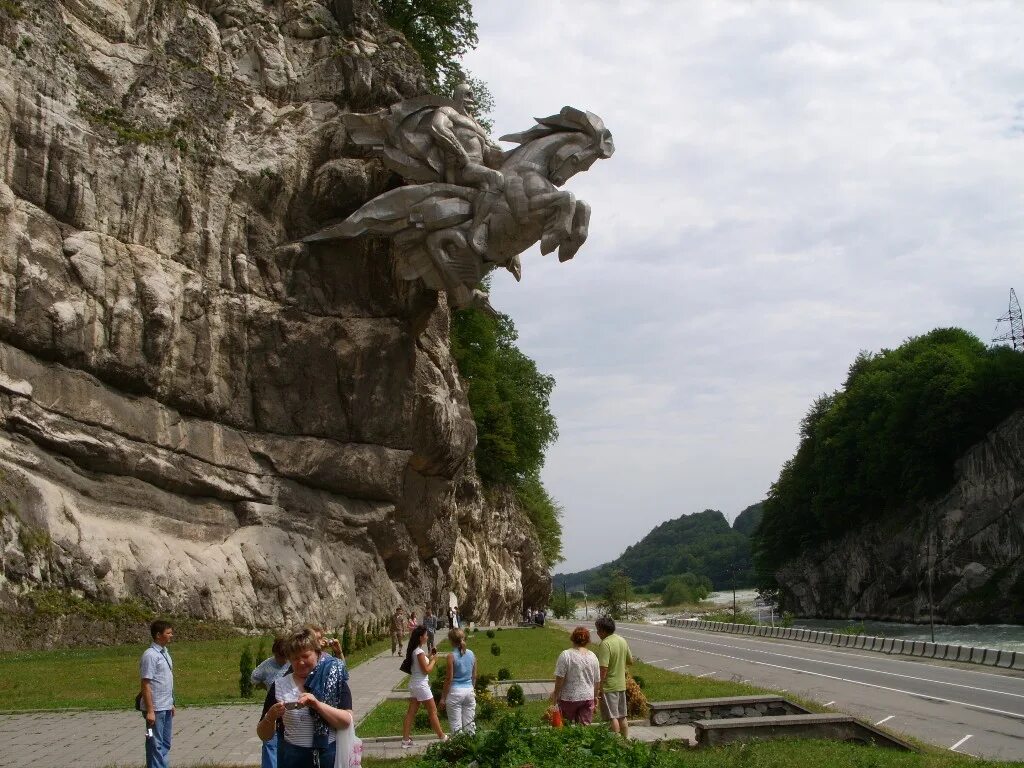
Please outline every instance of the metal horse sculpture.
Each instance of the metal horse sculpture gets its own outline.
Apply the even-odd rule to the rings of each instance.
[[[544,255],[557,249],[561,262],[572,258],[586,239],[591,206],[559,188],[571,177],[614,152],[613,138],[597,115],[566,106],[555,116],[537,119],[537,125],[524,132],[501,137],[520,146],[501,152],[469,115],[465,102],[428,98],[399,103],[383,113],[349,116],[346,125],[354,142],[372,147],[389,168],[418,183],[386,192],[369,201],[342,222],[304,239],[308,243],[368,234],[393,238],[402,279],[422,279],[429,288],[446,291],[450,303],[457,307],[473,306],[493,312],[486,293],[479,289],[483,277],[496,267],[506,267],[519,281],[521,274],[519,255],[539,240]]]

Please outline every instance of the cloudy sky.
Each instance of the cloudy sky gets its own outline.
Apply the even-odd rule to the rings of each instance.
[[[1024,289],[1024,3],[789,3],[578,0],[476,0],[480,46],[465,59],[469,69],[488,83],[496,99],[495,135],[518,131],[567,104],[597,112],[614,134],[617,152],[565,187],[594,205],[590,239],[573,261],[563,264],[534,250],[523,256],[523,283],[497,274],[491,301],[516,320],[523,349],[558,380],[552,404],[562,433],[544,467],[545,484],[564,507],[566,572],[606,562],[662,521],[711,507],[730,517],[762,498],[796,445],[797,424],[815,396],[838,387],[858,350],[888,347],[938,326],[961,326],[988,340],[1013,288]]]

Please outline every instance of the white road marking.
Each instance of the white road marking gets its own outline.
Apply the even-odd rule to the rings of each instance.
[[[933,659],[925,657],[916,657],[912,660],[907,658],[849,647],[842,650],[834,650],[828,647],[812,643],[781,638],[766,638],[762,640],[751,636],[730,635],[731,639],[775,648],[783,646],[810,652],[823,653],[848,657],[852,655],[867,659],[896,664],[903,664],[920,666],[920,661],[957,661],[954,659]],[[953,667],[958,671],[997,678],[1004,681],[1008,679],[1006,675],[983,671],[979,669],[964,669]],[[681,631],[699,635],[708,635],[708,631],[684,628],[675,628]],[[624,629],[635,629],[635,625],[623,625]],[[759,651],[767,654],[771,651]],[[809,661],[813,659],[804,659]]]
[[[684,665],[680,665],[668,668],[668,671],[672,671],[691,666],[688,664],[682,664]]]
[[[715,647],[726,648],[770,655],[793,660],[803,661],[815,664],[820,664],[858,671],[898,677],[916,681],[962,688],[977,691],[1020,698],[1024,698],[1024,693],[1019,693],[981,688],[975,685],[971,685],[939,680],[876,669],[866,668],[853,665],[829,661],[814,659],[752,648],[743,648],[719,642],[714,643]],[[659,637],[667,637],[675,639],[684,639],[671,635],[666,635],[650,632],[646,632]],[[632,630],[643,633],[643,630]],[[1014,678],[1003,678],[1009,680]]]
[[[702,678],[707,676],[717,674],[713,671],[709,672],[708,672],[697,675],[698,678]]]
[[[823,706],[827,707],[832,705],[836,703],[835,702],[834,700],[824,704]]]
[[[961,739],[949,748],[951,752],[954,751],[972,737],[972,735],[968,734]]]
[[[651,661],[646,662],[644,663],[651,664],[651,665],[666,661],[667,659],[662,658],[664,659],[659,659]]]
[[[896,716],[894,715],[890,715],[875,723],[876,726],[880,725],[894,718]]]
[[[767,662],[748,659],[698,648],[638,638],[643,641],[679,649],[692,651],[742,662],[811,675],[881,690],[904,694],[928,700],[939,701],[967,707],[973,709],[990,712],[1024,720],[1024,713],[1014,712],[917,692],[831,675],[820,672],[815,672]],[[801,659],[809,662],[814,660]]]

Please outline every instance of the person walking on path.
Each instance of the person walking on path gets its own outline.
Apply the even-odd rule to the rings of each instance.
[[[440,740],[447,740],[447,735],[443,732],[438,718],[437,709],[429,683],[429,676],[437,662],[436,648],[428,655],[425,647],[427,643],[427,629],[420,624],[411,632],[405,659],[402,668],[410,674],[409,690],[410,694],[409,705],[404,719],[402,747],[408,749],[413,743],[411,736],[414,719],[420,705],[423,704],[427,710],[431,727]]]
[[[586,647],[590,641],[590,633],[585,627],[577,626],[571,634],[572,648],[564,650],[558,657],[555,670],[555,685],[551,697],[552,703],[556,704],[565,721],[586,725],[591,725],[601,680],[601,672],[597,656]]]
[[[447,667],[446,678],[440,702],[440,709],[446,709],[453,734],[464,731],[472,735],[475,731],[475,714],[476,708],[475,687],[477,676],[477,667],[474,652],[467,649],[464,629],[454,628],[447,635],[453,649],[452,653],[447,654]]]
[[[627,665],[632,665],[633,661],[627,642],[620,636],[615,633],[615,620],[604,615],[596,620],[595,625],[601,642],[597,650],[600,670],[599,699],[603,716],[609,723],[612,730],[628,739],[628,726],[625,669]]]
[[[272,646],[272,656],[261,662],[251,673],[251,681],[256,687],[268,690],[277,678],[290,671],[290,666],[284,650],[285,646],[285,637],[276,637]],[[276,733],[268,740],[263,742],[261,750],[261,768],[277,768],[278,737]]]
[[[401,607],[397,607],[391,619],[391,650],[392,656],[401,651],[401,646],[404,639],[405,621],[405,617]]]
[[[434,615],[432,609],[427,607],[423,623],[428,632],[428,647],[432,649],[436,648],[435,641],[435,634],[437,629],[438,621],[437,617]]]
[[[323,653],[317,633],[308,627],[302,627],[288,636],[284,650],[291,664],[291,673],[276,679],[271,685],[264,702],[263,713],[256,729],[257,734],[264,743],[277,734],[279,741],[278,767],[283,768],[327,768],[335,764],[337,743],[336,731],[347,727],[353,723],[352,696],[338,660]]]
[[[175,712],[173,693],[173,662],[166,648],[173,638],[173,627],[168,621],[156,620],[150,626],[152,643],[143,653],[139,664],[142,698],[145,709],[146,731],[145,751],[147,768],[167,768],[172,739],[173,719]]]

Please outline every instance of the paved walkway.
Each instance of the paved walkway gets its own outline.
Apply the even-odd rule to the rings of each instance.
[[[45,768],[72,765],[76,768],[137,768],[144,765],[143,721],[139,714],[131,711],[71,711],[0,715],[0,768]],[[252,704],[181,708],[175,717],[171,762],[176,768],[200,765],[228,765],[259,766],[261,743],[254,731],[261,710],[262,697],[256,696]],[[395,694],[393,689],[405,676],[398,668],[398,659],[385,653],[363,663],[351,671],[354,713],[361,719],[384,699]],[[417,737],[413,749],[402,750],[399,735],[392,738],[364,741],[364,754],[388,758],[421,753],[436,740],[432,737]],[[643,741],[670,738],[693,739],[693,730],[691,726],[653,727],[636,725],[629,735]],[[551,682],[531,682],[522,684],[529,697],[545,698],[551,690]]]
[[[73,765],[79,768],[134,767],[144,765],[144,724],[140,714],[130,711],[75,711],[0,715],[0,768],[22,768]],[[191,766],[200,764],[259,765],[261,748],[255,729],[261,711],[262,697],[256,696],[252,704],[181,708],[175,716],[171,760],[173,766]],[[354,668],[351,672],[354,711],[360,719],[378,704],[404,676],[399,670],[397,658],[382,654]],[[405,752],[397,739],[394,743],[367,744],[367,754],[391,757]],[[422,752],[431,741],[423,740],[410,752]]]

